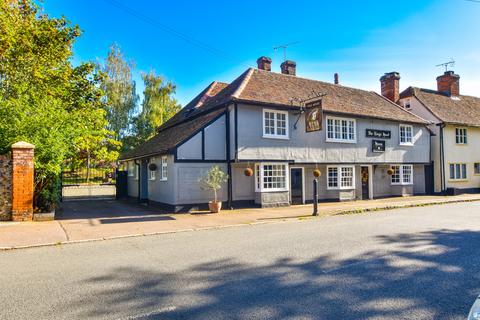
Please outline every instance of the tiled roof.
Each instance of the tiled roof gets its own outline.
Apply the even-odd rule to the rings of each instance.
[[[324,111],[344,114],[378,118],[396,121],[400,121],[418,123],[426,123],[426,121],[396,105],[385,98],[374,92],[353,88],[333,84],[294,76],[254,69],[247,83],[238,98],[242,101],[256,102],[268,104],[291,106],[293,98],[304,99],[309,98],[314,93],[322,93],[326,94],[323,98],[323,107]],[[293,100],[293,105],[299,104]]]
[[[443,93],[436,91],[427,89],[412,87],[410,87],[401,93],[400,98],[404,98],[414,96],[439,119],[445,123],[458,124],[469,126],[480,127],[480,98],[471,96],[460,95],[459,97],[451,97]]]
[[[171,118],[161,126],[157,130],[158,132],[163,130],[196,115],[202,110],[202,106],[209,102],[212,97],[214,97],[221,91],[228,86],[228,84],[216,81],[214,81],[190,102]]]
[[[218,82],[212,83],[180,111],[158,129],[157,135],[135,149],[123,154],[120,159],[132,159],[154,154],[164,153],[181,143],[225,110],[219,108],[233,101],[256,104],[263,104],[290,107],[299,107],[298,100],[309,98],[314,92],[326,94],[323,98],[323,107],[325,111],[334,113],[383,119],[395,121],[426,124],[426,121],[400,107],[377,93],[284,74],[249,68],[230,84]]]

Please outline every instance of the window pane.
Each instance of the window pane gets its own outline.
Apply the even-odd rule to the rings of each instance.
[[[391,177],[391,180],[392,184],[396,184],[400,183],[400,167],[398,166],[394,166],[390,167],[392,168],[394,172]]]
[[[462,170],[462,174],[461,175],[462,179],[466,179],[467,177],[467,173],[466,164],[462,164],[461,166]]]
[[[338,186],[338,169],[335,167],[332,167],[328,168],[328,187],[333,188],[339,187]]]
[[[341,187],[353,187],[353,168],[349,167],[342,167],[341,170]]]
[[[334,137],[333,129],[334,131],[333,126],[333,120],[331,119],[327,119],[327,136],[330,140],[331,139]]]
[[[402,167],[403,169],[403,183],[410,184],[408,183],[412,183],[412,166],[406,165]]]

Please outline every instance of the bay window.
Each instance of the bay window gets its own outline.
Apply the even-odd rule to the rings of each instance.
[[[260,164],[257,164],[255,172],[256,178],[256,192],[282,191],[288,191],[288,174],[287,176],[288,165],[281,163],[264,163]]]

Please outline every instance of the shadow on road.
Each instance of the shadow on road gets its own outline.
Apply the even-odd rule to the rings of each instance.
[[[393,251],[369,252],[357,257],[340,261],[330,256],[321,256],[306,262],[297,262],[287,258],[279,259],[269,265],[251,265],[229,259],[211,262],[172,272],[159,273],[146,270],[119,267],[108,274],[91,277],[86,284],[99,288],[92,295],[68,307],[78,310],[80,317],[86,318],[120,314],[121,310],[128,309],[131,315],[143,315],[142,319],[282,319],[286,318],[317,319],[363,319],[367,318],[398,319],[465,319],[469,308],[480,288],[479,283],[480,260],[479,254],[480,232],[441,230],[433,232],[378,237],[379,243],[395,245]]]

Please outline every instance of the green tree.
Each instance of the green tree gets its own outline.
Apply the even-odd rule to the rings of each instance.
[[[141,113],[134,119],[134,129],[135,139],[134,144],[138,144],[145,141],[154,135],[157,128],[174,115],[180,110],[181,106],[174,97],[176,86],[170,82],[165,82],[164,78],[158,75],[157,76],[153,70],[148,73],[143,73],[142,77],[145,87]]]
[[[44,14],[32,0],[0,0],[0,154],[8,151],[12,143],[22,140],[35,144],[35,204],[39,207],[49,207],[55,204],[58,195],[55,191],[58,185],[58,178],[65,160],[76,155],[81,141],[92,135],[96,136],[103,142],[107,137],[104,105],[102,101],[103,93],[100,87],[102,74],[96,71],[94,63],[85,63],[73,68],[70,62],[74,40],[81,34],[79,28],[70,24],[65,18],[51,18]]]
[[[133,62],[127,62],[118,45],[113,44],[110,48],[103,70],[105,77],[102,83],[102,87],[105,93],[105,108],[107,112],[108,129],[114,133],[114,139],[118,141],[122,140],[124,136],[128,134],[132,116],[136,110],[138,99],[136,91],[135,83],[132,78],[132,70],[134,66]]]

